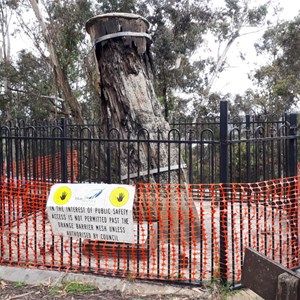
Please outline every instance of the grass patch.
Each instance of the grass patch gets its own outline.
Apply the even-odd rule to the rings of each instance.
[[[218,281],[216,279],[208,284],[205,285],[205,286],[210,292],[214,300],[225,300],[234,295],[238,292],[236,291],[231,289],[230,286],[225,286]]]
[[[26,286],[26,283],[24,282],[19,281],[15,283],[14,286],[14,287],[19,288]]]
[[[78,282],[63,282],[64,286],[63,290],[67,293],[81,293],[90,292],[98,290],[98,289],[96,286],[85,284]]]
[[[55,296],[59,294],[60,292],[60,290],[56,287],[51,287],[49,291],[49,293],[51,296]]]

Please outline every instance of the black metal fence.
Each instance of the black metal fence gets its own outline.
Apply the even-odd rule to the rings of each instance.
[[[115,128],[110,128],[109,121],[105,130],[96,124],[73,125],[65,119],[50,121],[35,122],[14,121],[1,125],[0,146],[0,174],[8,179],[35,180],[47,182],[142,183],[186,183],[194,184],[229,183],[252,183],[271,179],[291,177],[297,175],[297,164],[299,160],[299,140],[297,114],[286,114],[282,117],[270,116],[246,116],[230,118],[227,111],[227,101],[220,101],[220,115],[212,120],[191,122],[184,118],[172,123],[170,130],[164,132],[158,129],[154,132],[144,128],[124,133]],[[220,233],[219,237],[221,278],[226,281],[228,256],[227,237]],[[228,223],[228,212],[226,202],[220,201],[220,228]],[[196,202],[200,194],[195,190],[193,196]],[[209,195],[206,200],[211,201]],[[233,247],[230,251],[237,251]]]
[[[276,116],[254,117],[248,115],[231,119],[227,116],[227,103],[223,100],[220,107],[220,116],[207,122],[191,122],[185,119],[180,120],[171,124],[171,128],[167,133],[159,130],[150,133],[147,129],[140,129],[135,132],[128,132],[126,137],[121,136],[117,128],[109,128],[105,135],[99,125],[95,124],[76,125],[70,124],[64,119],[49,121],[28,123],[23,121],[10,122],[1,126],[0,155],[0,172],[8,178],[13,176],[18,178],[22,177],[55,181],[75,180],[79,182],[149,182],[153,177],[156,183],[171,177],[170,173],[176,173],[177,177],[175,181],[179,183],[183,180],[193,183],[246,182],[253,182],[296,175],[298,156],[297,146],[299,139],[297,132],[297,114],[287,114],[277,119]],[[69,165],[74,158],[75,152],[78,166]],[[50,164],[51,171],[45,172],[44,164]],[[181,176],[184,171],[185,177]]]

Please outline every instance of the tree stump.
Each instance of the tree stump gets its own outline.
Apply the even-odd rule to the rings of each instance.
[[[95,46],[95,55],[97,68],[100,99],[100,112],[102,127],[106,128],[107,119],[110,119],[112,127],[118,129],[121,138],[126,139],[129,132],[132,139],[157,139],[157,128],[168,134],[170,130],[170,126],[164,118],[160,104],[155,93],[153,83],[152,60],[150,52],[151,38],[148,32],[150,24],[146,19],[136,14],[118,13],[111,13],[97,16],[87,21],[86,28]],[[120,159],[122,175],[137,173],[151,169],[166,168],[177,165],[179,169],[159,174],[159,183],[186,183],[187,177],[181,166],[183,161],[180,157],[178,149],[172,144],[159,143],[160,147],[151,147],[145,142],[138,145],[133,143],[130,145],[123,143],[120,148]],[[173,230],[178,233],[180,223],[184,220],[181,230],[181,237],[188,239],[191,229],[191,224],[188,220],[192,217],[192,229],[199,237],[200,231],[198,214],[193,201],[189,200],[188,193],[183,185],[180,199],[167,204],[167,198],[162,194],[159,201],[155,197],[151,197],[151,205],[146,202],[144,206],[151,210],[151,220],[158,220],[156,207],[160,207],[160,212],[164,225],[166,236],[168,231],[168,223],[171,215]],[[147,175],[144,182],[156,183],[156,175]],[[149,212],[144,212],[145,219],[149,218]],[[143,200],[149,202],[149,197]]]

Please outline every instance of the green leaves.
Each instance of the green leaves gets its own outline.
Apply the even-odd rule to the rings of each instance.
[[[262,43],[257,46],[259,53],[268,54],[273,58],[271,62],[263,66],[257,70],[254,75],[254,81],[258,87],[258,92],[265,97],[265,102],[268,103],[268,113],[282,113],[290,109],[300,100],[300,86],[299,82],[300,78],[300,59],[299,55],[300,51],[300,17],[298,17],[293,20],[277,24],[265,32]]]
[[[51,95],[51,83],[53,79],[51,69],[47,61],[41,58],[35,57],[31,52],[21,51],[14,62],[7,62],[1,66],[0,77],[0,84],[4,79],[8,82],[7,89],[7,93],[0,94],[0,99],[7,102],[7,108],[5,108],[5,115],[2,115],[2,118],[35,118],[38,116],[42,118],[48,117],[51,107],[44,97],[46,95]]]
[[[202,82],[199,76],[199,68],[200,64],[195,63],[190,60],[190,56],[197,50],[207,29],[207,23],[212,15],[206,1],[188,1],[176,0],[172,1],[162,0],[142,0],[138,1],[137,12],[147,18],[152,25],[151,31],[153,44],[151,49],[153,53],[154,63],[156,68],[155,81],[156,93],[158,97],[163,105],[165,113],[165,118],[170,120],[174,111],[178,112],[178,106],[180,101],[185,102],[178,95],[184,92],[193,93],[200,89],[198,85]]]
[[[121,12],[132,13],[136,12],[136,8],[137,2],[136,0],[99,0],[97,1],[98,5],[98,9],[103,13],[116,12]]]
[[[69,82],[73,93],[82,104],[82,110],[86,118],[92,115],[97,118],[99,103],[96,76],[96,67],[93,62],[90,41],[86,39],[85,22],[93,15],[110,12],[130,12],[137,13],[148,19],[152,25],[151,34],[153,43],[151,48],[156,69],[155,80],[156,93],[165,108],[165,117],[170,120],[173,115],[187,110],[189,101],[198,101],[195,105],[203,113],[213,112],[221,96],[211,86],[220,73],[227,67],[226,58],[233,44],[242,35],[244,26],[255,28],[264,24],[270,4],[254,5],[252,1],[240,0],[225,0],[225,6],[215,8],[212,0],[171,0],[99,0],[95,1],[85,0],[63,0],[61,1],[44,1],[45,18],[58,59],[65,76]],[[243,99],[247,99],[257,108],[275,110],[287,108],[296,103],[299,98],[300,48],[299,18],[293,21],[275,25],[266,32],[262,43],[256,46],[259,53],[273,55],[273,61],[256,71],[253,78],[258,90],[246,94]],[[4,64],[0,70],[0,83],[3,87],[7,76],[13,95],[1,95],[3,104],[9,98],[24,104],[26,115],[40,114],[44,117],[52,111],[61,112],[62,103],[52,103],[51,96],[63,98],[61,90],[57,84],[47,57],[47,52],[43,52],[43,40],[39,35],[39,27],[34,28],[33,23],[26,30],[33,30],[31,36],[37,38],[35,42],[41,53],[35,51],[22,53],[11,62]],[[219,51],[217,55],[210,55],[205,42],[207,32],[215,39]],[[19,8],[24,5],[21,1],[12,0],[0,2],[8,5],[12,9]],[[39,110],[26,98],[33,94],[42,104],[38,106]],[[234,108],[247,110],[251,108],[243,104],[240,98]],[[49,96],[47,100],[40,96]],[[278,102],[286,104],[277,106]]]

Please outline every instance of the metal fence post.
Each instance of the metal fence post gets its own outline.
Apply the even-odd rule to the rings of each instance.
[[[189,133],[189,138],[188,140],[189,150],[188,154],[189,153],[188,161],[189,165],[189,175],[188,173],[189,179],[189,183],[192,184],[193,182],[193,148],[192,141],[193,137],[192,135],[192,131],[190,128]]]
[[[220,194],[220,277],[221,281],[224,285],[227,284],[227,237],[228,233],[227,224],[227,199],[226,184],[228,181],[228,136],[228,102],[222,99],[220,102],[220,183],[222,183],[224,188]]]
[[[68,174],[67,155],[67,149],[66,134],[67,136],[66,129],[66,120],[65,118],[61,118],[60,120],[61,126],[61,167],[61,180],[63,183],[67,183],[68,181]]]
[[[296,137],[295,138],[289,139],[288,152],[288,161],[287,168],[288,166],[288,171],[287,173],[289,177],[298,175],[297,174],[297,165],[296,148],[296,144],[297,142]],[[296,113],[292,113],[288,115],[288,121],[290,124],[289,131],[289,135],[291,136],[296,136],[297,122],[297,115]]]
[[[295,179],[291,179],[290,184],[290,193],[289,191],[290,203],[291,235],[292,247],[292,265],[299,265],[299,251],[298,240],[299,234],[298,221],[299,223],[298,213],[299,207],[297,193],[298,186]],[[295,136],[295,138],[290,138],[288,141],[287,164],[287,173],[288,177],[293,177],[297,175],[297,141],[296,137],[297,123],[297,113],[292,113],[287,115],[287,119],[290,124],[289,129],[289,133],[288,131],[290,137]]]

